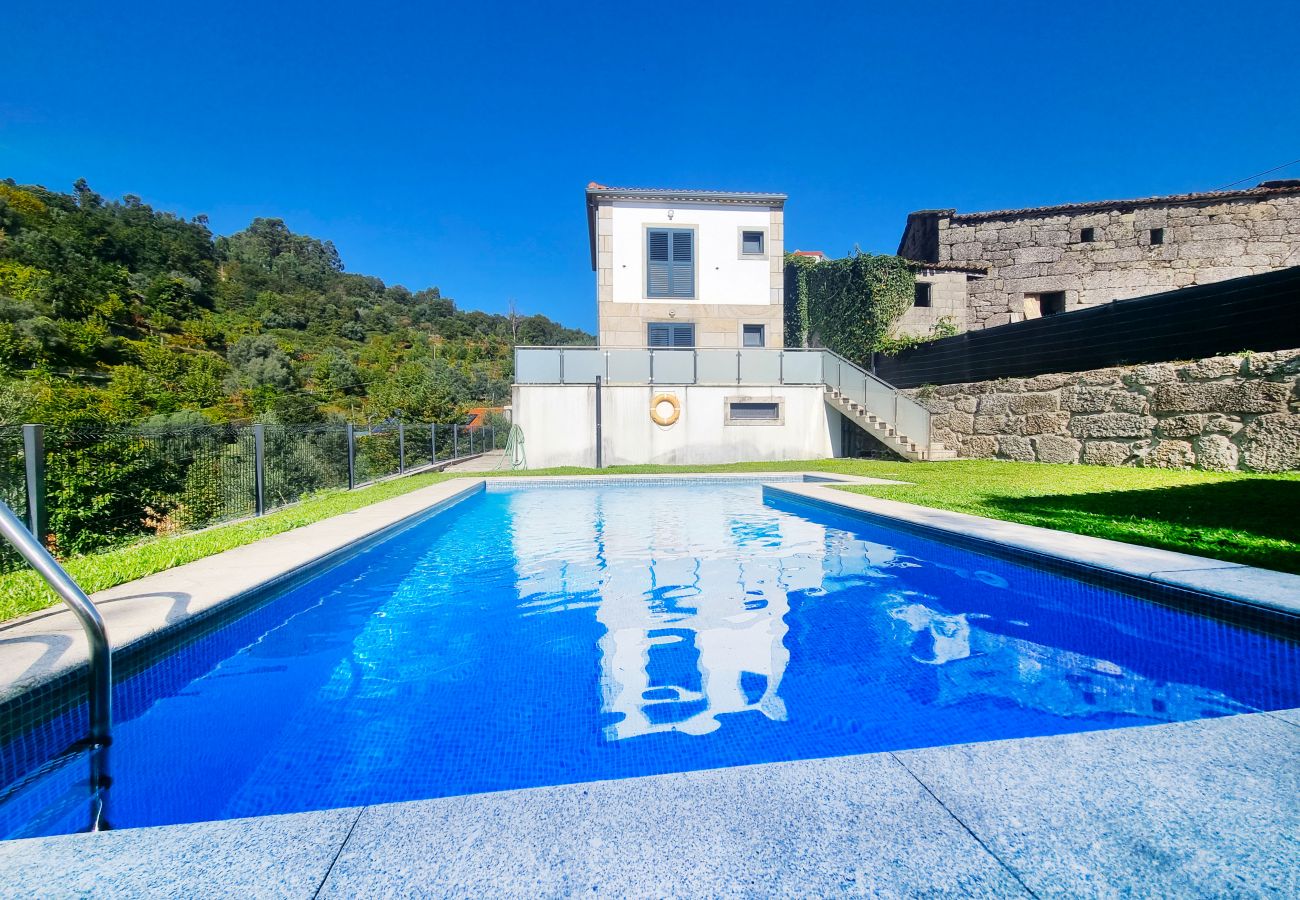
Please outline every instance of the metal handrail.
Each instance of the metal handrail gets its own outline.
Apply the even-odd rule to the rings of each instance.
[[[929,451],[932,447],[932,415],[923,405],[902,394],[885,380],[827,348],[733,348],[711,347],[678,348],[668,347],[603,347],[598,345],[532,346],[519,345],[515,349],[515,369],[517,378],[520,371],[520,354],[540,352],[555,354],[556,360],[556,380],[524,381],[530,384],[591,384],[592,380],[580,376],[572,380],[566,377],[565,356],[567,352],[583,355],[604,353],[604,366],[602,378],[606,384],[611,382],[609,365],[611,352],[645,353],[648,376],[644,383],[655,384],[655,354],[694,354],[691,382],[663,382],[699,384],[699,357],[701,353],[715,354],[736,353],[735,384],[744,384],[742,354],[774,354],[778,361],[778,382],[786,384],[785,355],[819,354],[822,360],[822,382],[830,385],[829,363],[834,361],[834,387],[844,388],[846,371],[852,373],[850,380],[857,379],[863,393],[862,400],[872,413],[888,421],[901,433],[900,416],[908,418],[910,425],[906,436]],[[889,392],[890,396],[884,405],[871,400],[869,386],[874,386],[878,393]]]
[[[91,793],[89,831],[103,831],[110,827],[107,818],[107,794],[110,783],[108,753],[111,742],[112,718],[112,660],[105,623],[98,610],[75,582],[5,503],[0,500],[0,532],[19,553],[72,610],[85,632],[89,645],[89,683],[88,687],[89,731],[86,744],[89,753]]]

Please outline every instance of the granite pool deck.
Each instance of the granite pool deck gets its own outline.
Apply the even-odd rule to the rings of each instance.
[[[0,897],[148,897],[681,896],[1300,896],[1300,709],[1155,726],[754,766],[259,818],[0,842]],[[274,587],[485,488],[483,478],[459,478],[97,594],[116,648],[137,644],[214,612],[233,600]],[[768,490],[1125,575],[1212,593],[1288,614],[1300,610],[1300,577],[850,494],[819,484],[785,484]],[[69,612],[55,608],[0,627],[0,701],[56,679],[74,677],[85,661],[84,640]]]
[[[1117,897],[1300,897],[1300,709],[1153,726],[752,766],[259,818],[0,842],[0,891],[7,897],[166,897],[192,898],[680,896],[717,897],[816,896]]]

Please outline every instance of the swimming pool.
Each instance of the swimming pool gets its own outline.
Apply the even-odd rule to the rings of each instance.
[[[110,819],[116,828],[231,818],[737,765],[1146,724],[1300,706],[1300,651],[1294,643],[829,509],[764,496],[759,482],[495,484],[222,624],[121,682],[117,689]],[[41,769],[81,729],[85,711],[73,710],[5,744],[0,837],[72,832],[85,826],[84,766],[76,760]]]

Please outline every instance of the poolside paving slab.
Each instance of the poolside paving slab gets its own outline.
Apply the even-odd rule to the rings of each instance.
[[[852,893],[894,897],[926,895],[981,897],[1029,896],[1016,880],[888,754],[761,765],[367,807],[320,893],[322,897],[384,896],[547,897],[573,894],[645,897],[835,896]]]
[[[200,900],[207,898],[309,898],[315,895],[361,811],[357,808],[305,813],[0,842],[0,894],[7,898],[182,898]]]
[[[1300,896],[1300,730],[1265,713],[1165,725],[899,752],[895,754],[1034,894],[1084,896]]]

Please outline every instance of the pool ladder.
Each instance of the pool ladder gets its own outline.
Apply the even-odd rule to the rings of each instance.
[[[110,828],[107,817],[108,791],[111,781],[109,774],[109,753],[112,725],[112,660],[105,624],[98,610],[84,592],[5,503],[0,500],[0,532],[26,561],[71,608],[86,634],[89,645],[89,679],[88,690],[89,732],[82,746],[89,754],[89,778],[90,802],[88,831],[104,831]]]

